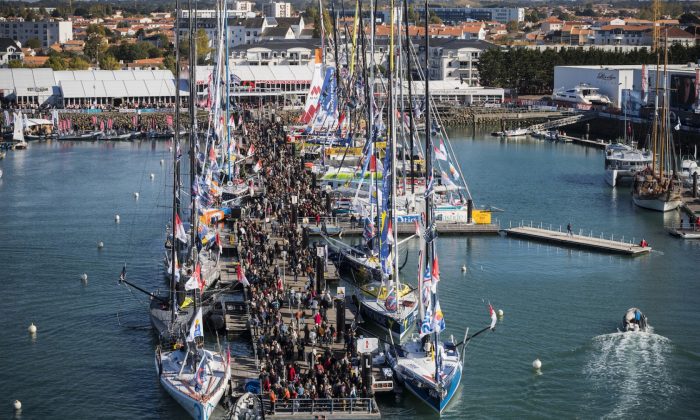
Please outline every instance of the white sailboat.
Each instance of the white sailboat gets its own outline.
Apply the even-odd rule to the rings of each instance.
[[[28,145],[25,139],[24,130],[24,118],[21,112],[17,113],[14,113],[13,142],[14,140],[15,144],[13,146],[14,149],[26,149]]]

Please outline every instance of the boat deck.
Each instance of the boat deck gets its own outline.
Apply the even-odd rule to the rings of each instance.
[[[569,235],[565,232],[557,231],[534,227],[521,226],[505,229],[505,232],[510,236],[520,237],[540,241],[553,243],[559,245],[571,247],[585,248],[600,252],[621,254],[634,256],[648,253],[653,249],[649,246],[643,247],[637,244],[609,239],[600,238],[591,236],[575,235]]]

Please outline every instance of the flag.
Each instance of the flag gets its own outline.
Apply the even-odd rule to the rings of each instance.
[[[441,179],[443,184],[447,187],[453,187],[455,186],[454,182],[450,179],[446,172],[442,171],[441,172]]]
[[[197,279],[193,276],[191,276],[185,284],[185,289],[186,291],[193,290],[197,289],[198,287]]]
[[[442,150],[437,147],[433,146],[434,151],[436,159],[437,159],[445,161],[447,160],[447,155]]]
[[[241,266],[240,263],[237,267],[237,276],[238,282],[242,283],[245,286],[250,286],[250,284],[247,279],[244,272],[243,271]]]
[[[223,249],[219,233],[217,231],[215,240],[217,245],[219,249],[219,254],[221,254]]]
[[[178,214],[176,214],[175,217],[175,237],[179,240],[184,243],[187,243],[187,236],[185,232],[184,227],[180,219]]]
[[[458,172],[452,164],[453,163],[449,163],[449,169],[450,173],[455,180],[459,179],[460,176]]]
[[[389,245],[393,245],[394,243],[393,231],[392,226],[392,222],[390,219],[388,222],[387,235],[386,240]]]
[[[440,281],[439,266],[438,259],[437,255],[436,255],[433,260],[431,273],[432,287],[432,292],[436,294],[437,286],[438,282]]]
[[[497,322],[497,316],[491,304],[489,302],[489,313],[491,318],[491,322],[490,329],[493,330],[494,330]]]
[[[189,333],[187,337],[187,341],[190,342],[194,341],[196,337],[203,337],[203,330],[202,325],[203,327],[202,316],[202,309],[201,306],[198,310],[190,328]]]
[[[253,144],[251,144],[249,148],[246,156],[249,157],[253,156],[255,151],[255,148]]]
[[[262,167],[262,163],[261,160],[258,160],[258,161],[253,168],[253,170],[255,173],[259,172]]]
[[[212,162],[216,162],[216,153],[215,153],[213,145],[212,145],[209,150],[209,160]]]
[[[197,284],[199,287],[201,291],[203,291],[206,285],[204,280],[201,274],[201,265],[198,263],[196,263],[196,266],[193,277],[196,279]]]
[[[369,168],[370,172],[375,172],[377,171],[376,166],[376,157],[374,154],[370,156]]]
[[[440,307],[439,301],[436,301],[434,314],[433,317],[433,328],[435,332],[439,333],[445,329],[445,323],[443,314]]]

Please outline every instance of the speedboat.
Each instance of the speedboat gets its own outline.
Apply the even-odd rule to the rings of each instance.
[[[565,102],[588,105],[607,105],[611,103],[610,98],[607,96],[599,93],[599,88],[586,84],[580,84],[571,89],[561,89],[553,93],[552,99],[555,101]]]
[[[645,332],[648,327],[648,322],[646,316],[637,308],[629,308],[623,317],[622,330],[624,332]]]
[[[518,129],[506,130],[501,133],[502,138],[503,137],[508,137],[506,138],[517,137],[522,137],[528,135],[530,131],[526,128],[516,128]]]
[[[629,180],[635,176],[638,172],[643,170],[652,163],[653,155],[651,151],[638,149],[632,145],[618,143],[606,145],[605,154],[605,180],[610,186],[615,187],[617,183],[623,180]]]

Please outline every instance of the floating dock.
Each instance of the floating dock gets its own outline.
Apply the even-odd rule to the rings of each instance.
[[[565,232],[557,231],[534,227],[522,226],[505,229],[505,232],[511,236],[520,237],[569,247],[584,248],[607,253],[614,253],[634,256],[648,253],[653,249],[649,246],[643,247],[637,244],[590,236],[576,235],[570,235]]]

